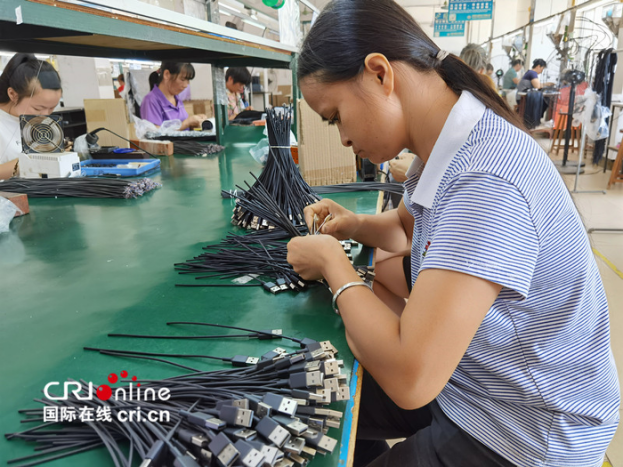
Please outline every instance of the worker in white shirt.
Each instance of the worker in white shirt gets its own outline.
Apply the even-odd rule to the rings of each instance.
[[[51,64],[40,60],[31,54],[18,53],[11,58],[0,77],[0,180],[8,179],[13,176],[17,165],[17,159],[22,152],[20,126],[18,116],[23,115],[48,115],[52,113],[59,102],[62,94],[60,77]]]

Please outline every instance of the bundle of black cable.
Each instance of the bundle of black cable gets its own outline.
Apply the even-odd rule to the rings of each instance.
[[[291,108],[281,107],[277,110],[273,109],[267,109],[267,129],[269,144],[269,153],[266,165],[259,177],[255,178],[255,183],[246,190],[240,187],[233,195],[237,198],[237,203],[232,220],[232,224],[255,230],[282,227],[284,220],[292,226],[305,225],[303,211],[306,206],[314,203],[320,199],[310,186],[305,182],[291,156],[290,147],[290,133],[292,114]],[[280,220],[275,221],[274,208],[265,204],[268,196],[281,211],[278,216]],[[281,219],[282,215],[287,219]]]
[[[287,261],[287,240],[293,235],[289,232],[279,229],[255,231],[246,235],[236,235],[231,233],[219,243],[205,246],[206,252],[186,262],[175,264],[175,268],[181,275],[196,275],[195,280],[208,280],[210,283],[176,284],[176,287],[262,287],[273,294],[289,291],[300,291],[313,284],[321,284],[317,281],[305,281],[298,275]],[[369,281],[373,280],[374,274],[369,266],[356,266],[352,266],[362,279]],[[352,262],[352,240],[340,241],[347,257]],[[291,227],[299,234],[308,229],[302,226]]]
[[[13,178],[0,182],[0,191],[9,192],[24,193],[31,197],[52,197],[56,198],[65,197],[88,198],[136,198],[142,196],[146,193],[162,186],[162,185],[147,178],[130,180],[131,179],[116,179],[79,177],[77,178],[50,178],[46,179],[40,178],[33,179],[19,178]]]
[[[287,243],[281,240],[285,231],[277,230],[264,232],[273,239],[258,239],[251,236],[240,236],[231,234],[218,244],[210,245],[204,247],[205,252],[191,260],[176,264],[175,268],[180,274],[189,275],[197,275],[196,280],[209,279],[220,279],[220,282],[205,284],[176,284],[177,287],[261,287],[274,294],[288,290],[298,291],[305,288],[306,284],[287,261]],[[246,276],[247,281],[222,282]],[[273,236],[273,232],[278,235]]]
[[[160,380],[138,380],[122,372],[121,377],[126,379],[112,391],[108,385],[98,387],[96,397],[93,383],[72,381],[72,392],[62,398],[51,394],[35,401],[44,404],[43,408],[19,410],[27,417],[25,422],[41,422],[24,431],[5,435],[7,439],[19,439],[36,444],[36,453],[8,462],[20,462],[20,467],[32,466],[102,447],[106,448],[115,467],[132,467],[139,457],[141,467],[173,466],[184,467],[214,466],[225,467],[305,466],[317,454],[326,454],[334,451],[338,441],[327,434],[330,428],[339,428],[343,413],[326,407],[330,402],[350,399],[347,375],[341,373],[342,362],[336,359],[337,350],[327,341],[288,338],[300,346],[297,350],[274,349],[259,358],[240,356],[218,359],[231,362],[234,368],[212,371],[190,369],[191,373]],[[148,356],[160,354],[87,348],[117,358],[137,358],[168,363],[172,362]],[[248,337],[262,339],[286,338],[280,330],[252,332]],[[174,354],[175,358],[194,358],[203,356]],[[209,323],[166,323],[211,325]]]

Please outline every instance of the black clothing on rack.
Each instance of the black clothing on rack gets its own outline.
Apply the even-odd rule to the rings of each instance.
[[[593,84],[593,90],[601,97],[597,104],[610,108],[611,104],[614,80],[614,75],[617,62],[617,55],[612,48],[608,48],[599,52],[595,72],[595,76]],[[599,163],[605,152],[605,149],[608,142],[608,138],[595,141],[593,156],[593,164]],[[609,117],[606,122],[609,123]]]
[[[527,129],[534,129],[539,123],[546,107],[543,94],[536,90],[529,90],[525,96],[524,123]]]

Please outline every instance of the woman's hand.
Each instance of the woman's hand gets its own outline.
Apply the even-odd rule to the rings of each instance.
[[[306,207],[304,211],[305,219],[307,225],[311,232],[313,228],[315,214],[317,217],[317,228],[323,223],[329,214],[331,214],[331,218],[325,222],[321,230],[321,234],[330,235],[339,240],[351,239],[356,233],[360,225],[360,221],[357,215],[341,206],[332,200],[325,199],[321,201]]]
[[[202,122],[208,119],[206,115],[202,114],[198,114],[187,118],[182,124],[180,129],[182,130],[187,129],[191,129],[199,127],[201,127]]]
[[[394,179],[398,182],[402,183],[407,180],[406,172],[407,172],[415,157],[415,154],[400,154],[396,159],[389,161],[389,169]]]
[[[346,258],[344,251],[340,243],[333,237],[326,235],[310,235],[303,237],[293,237],[288,244],[288,252],[287,259],[288,263],[292,265],[296,273],[306,280],[318,280],[324,277],[326,268],[335,263],[336,260]]]

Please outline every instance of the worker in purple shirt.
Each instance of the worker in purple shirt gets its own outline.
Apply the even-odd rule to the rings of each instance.
[[[195,75],[194,67],[190,63],[168,62],[162,62],[160,73],[160,82],[145,97],[141,105],[141,118],[149,121],[158,126],[162,125],[164,121],[179,119],[182,123],[179,130],[185,130],[200,127],[203,121],[208,119],[205,114],[194,115],[189,117],[179,96],[188,86]]]

